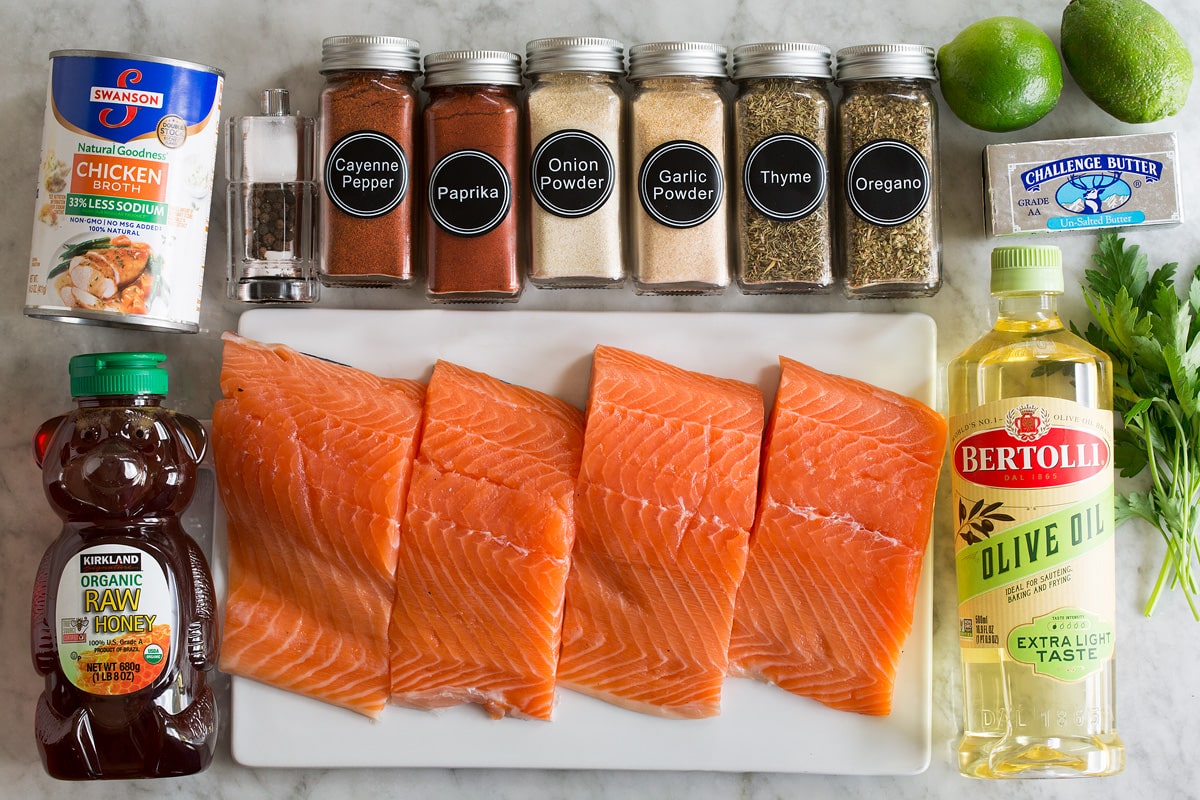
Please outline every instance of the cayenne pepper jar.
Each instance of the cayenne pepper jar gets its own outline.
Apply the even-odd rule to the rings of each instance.
[[[522,289],[518,250],[519,230],[516,198],[520,153],[520,109],[517,93],[522,84],[520,55],[506,51],[466,50],[434,53],[425,57],[425,85],[429,98],[423,117],[425,164],[427,172],[425,233],[428,299],[432,302],[510,302],[518,300]]]
[[[884,44],[844,48],[837,53],[837,80],[843,89],[837,112],[840,147],[842,192],[840,246],[845,268],[844,291],[851,298],[918,297],[935,295],[941,285],[941,250],[938,208],[937,103],[931,88],[936,79],[934,49],[922,45]]]
[[[321,73],[327,78],[320,99],[319,165],[323,190],[320,194],[320,281],[327,286],[400,286],[412,283],[414,205],[411,176],[417,96],[412,83],[420,71],[419,43],[406,38],[363,35],[334,36],[323,40]]]
[[[623,174],[622,133],[624,101],[618,80],[624,73],[623,44],[606,38],[566,37],[533,40],[526,45],[526,73],[533,82],[526,99],[531,203],[529,207],[529,281],[540,288],[585,287],[618,287],[624,282],[623,207],[620,183]]]
[[[730,285],[725,165],[727,154],[726,106],[723,92],[726,76],[726,50],[722,45],[692,42],[658,42],[634,45],[629,52],[629,77],[632,84],[631,186],[631,231],[635,290],[640,294],[720,294]]]
[[[826,292],[835,284],[827,154],[832,151],[833,107],[826,84],[833,78],[829,48],[808,43],[761,43],[739,46],[732,53],[732,78],[739,87],[734,109],[734,135],[737,157],[734,173],[737,189],[734,194],[737,224],[736,269],[739,286],[746,294]]]

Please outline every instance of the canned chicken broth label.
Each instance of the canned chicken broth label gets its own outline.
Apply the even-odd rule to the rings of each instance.
[[[217,71],[112,54],[70,54],[53,56],[35,207],[35,218],[26,306],[31,313],[148,325],[178,330],[194,330],[198,323],[222,81]]]
[[[64,675],[77,687],[92,694],[111,695],[127,694],[147,687],[166,669],[173,644],[172,638],[176,625],[176,609],[166,573],[154,557],[134,546],[110,544],[85,548],[71,559],[60,576],[55,613],[59,661]]]
[[[1115,606],[1111,588],[1115,565],[1112,415],[1057,398],[1027,397],[993,402],[951,420],[952,485],[955,508],[955,536],[961,646],[965,648],[1004,649],[1012,659],[1031,666],[1036,673],[1067,681],[1080,679],[1099,669],[1113,655]]]

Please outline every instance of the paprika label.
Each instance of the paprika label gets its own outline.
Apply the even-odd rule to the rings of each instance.
[[[956,511],[955,540],[961,647],[1003,649],[1015,661],[1032,665],[1036,673],[1065,681],[1078,680],[1101,669],[1113,654],[1115,605],[1110,588],[1115,567],[1112,414],[1054,397],[1024,397],[991,402],[951,420],[952,486]]]
[[[356,217],[368,218],[381,216],[395,209],[403,200],[409,185],[409,163],[403,148],[391,137],[377,131],[357,131],[344,136],[335,143],[326,157],[324,167],[324,187],[329,198],[341,211]]]
[[[587,216],[602,207],[611,195],[616,181],[615,161],[607,146],[596,135],[580,130],[563,130],[546,137],[535,149],[530,160],[531,184],[534,197],[542,208],[557,216],[570,218]]]
[[[882,139],[870,142],[859,149],[850,160],[846,169],[846,199],[853,212],[867,222],[880,226],[899,226],[915,218],[927,206],[931,193],[931,175],[929,166],[922,154],[912,146],[899,140]]]
[[[153,683],[168,665],[176,623],[177,609],[165,570],[150,553],[130,545],[106,544],[85,548],[73,557],[61,572],[55,612],[58,628],[58,658],[63,673],[74,686],[93,695],[123,695],[142,689]]]
[[[790,221],[804,218],[818,208],[825,197],[827,188],[827,169],[823,153],[811,140],[795,134],[785,133],[767,137],[753,147],[747,156],[743,171],[743,186],[747,198],[754,208],[768,218],[781,221]]]
[[[713,216],[721,204],[724,190],[722,165],[710,150],[695,142],[676,140],[659,145],[646,156],[639,171],[638,191],[641,203],[648,215],[663,225],[674,228],[688,228],[700,225]]]
[[[468,149],[452,152],[441,159],[434,168],[430,177],[428,199],[431,215],[440,228],[460,236],[477,236],[485,234],[496,228],[507,216],[512,206],[512,187],[510,178],[503,165],[494,157],[482,151]]]

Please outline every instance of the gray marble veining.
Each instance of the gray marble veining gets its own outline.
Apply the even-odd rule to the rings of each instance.
[[[836,48],[873,41],[907,41],[940,45],[973,20],[1001,14],[1024,16],[1057,38],[1062,3],[1017,0],[959,3],[952,0],[851,0],[822,4],[777,0],[560,1],[433,0],[423,3],[285,1],[184,3],[173,0],[20,4],[4,2],[7,43],[0,55],[0,137],[7,149],[0,161],[0,298],[0,563],[6,567],[0,586],[0,706],[0,796],[68,797],[79,788],[51,781],[42,771],[32,737],[33,704],[42,687],[28,659],[29,594],[38,560],[59,526],[44,501],[29,439],[39,422],[70,407],[65,364],[72,353],[112,349],[161,349],[167,353],[172,377],[171,405],[196,416],[207,417],[216,398],[220,331],[235,327],[239,308],[224,299],[224,175],[218,170],[200,334],[193,336],[143,333],[30,320],[22,312],[49,51],[62,48],[93,48],[153,53],[218,65],[227,73],[223,117],[253,112],[259,89],[281,85],[291,89],[295,108],[312,114],[321,80],[317,72],[322,37],[341,33],[380,32],[417,38],[426,52],[463,46],[521,50],[529,38],[568,34],[611,36],[629,43],[662,39],[700,39],[735,44],[778,39],[810,40]],[[153,785],[108,784],[86,787],[90,797],[124,797],[157,790],[188,798],[238,798],[384,796],[415,798],[633,798],[950,797],[977,792],[993,798],[1200,797],[1200,669],[1200,624],[1192,622],[1181,596],[1168,592],[1151,620],[1140,611],[1158,569],[1163,549],[1156,533],[1130,525],[1118,532],[1119,719],[1129,758],[1125,774],[1108,780],[982,785],[958,777],[952,760],[960,709],[949,520],[940,518],[929,562],[935,570],[933,756],[929,770],[919,776],[875,779],[807,775],[466,770],[250,770],[232,762],[225,742],[212,769],[200,776]],[[983,237],[980,162],[983,145],[994,142],[1160,130],[1178,130],[1184,171],[1200,163],[1200,99],[1194,98],[1177,118],[1143,127],[1121,124],[1091,105],[1069,78],[1058,108],[1035,127],[1006,136],[974,132],[942,108],[941,149],[945,286],[935,298],[917,301],[852,303],[838,296],[819,298],[637,298],[630,292],[525,292],[521,308],[771,311],[916,310],[932,314],[939,326],[939,365],[989,327],[987,259],[994,242]],[[1145,229],[1129,234],[1156,263],[1178,260],[1187,271],[1200,260],[1200,225],[1192,221],[1178,227]],[[1095,239],[1088,234],[1046,238],[1063,248],[1070,288],[1061,305],[1065,317],[1083,321],[1085,310],[1077,286]],[[419,292],[326,291],[323,306],[423,308]],[[1155,1],[1200,55],[1200,21],[1185,0]],[[1200,189],[1184,177],[1185,212],[1200,213]]]

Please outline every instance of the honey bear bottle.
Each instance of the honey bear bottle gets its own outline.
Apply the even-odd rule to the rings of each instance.
[[[33,442],[48,500],[64,521],[62,532],[43,557],[33,592],[31,641],[34,666],[46,681],[36,709],[35,730],[42,761],[49,774],[60,779],[119,779],[186,775],[204,770],[212,759],[217,732],[217,709],[206,675],[216,665],[218,636],[214,590],[205,555],[177,520],[193,495],[197,466],[207,446],[204,430],[197,420],[161,407],[167,390],[167,372],[159,366],[166,356],[155,353],[100,353],[72,357],[69,368],[76,410],[43,423]]]

